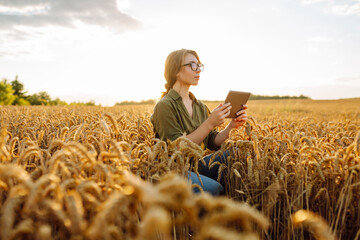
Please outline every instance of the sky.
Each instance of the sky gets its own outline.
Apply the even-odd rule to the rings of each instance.
[[[79,101],[84,102],[93,101],[104,106],[111,106],[120,101],[138,101],[159,98],[166,82],[163,75],[165,59],[170,52],[183,48],[193,49],[197,52],[206,69],[201,74],[199,84],[190,88],[198,99],[209,100],[224,100],[229,89],[264,95],[285,95],[298,96],[302,94],[315,99],[331,99],[360,97],[360,0],[162,0],[0,0],[0,77],[13,81],[16,75],[30,95],[44,90],[53,98],[59,98],[68,102]]]

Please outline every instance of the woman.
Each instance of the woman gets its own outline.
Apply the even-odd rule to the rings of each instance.
[[[232,119],[225,129],[219,132],[214,129],[223,123],[230,112],[231,107],[230,103],[220,104],[210,113],[209,109],[189,91],[190,87],[198,84],[200,77],[200,73],[204,67],[195,51],[186,49],[182,49],[171,52],[166,59],[164,75],[167,83],[165,84],[166,92],[163,92],[162,97],[156,104],[151,120],[154,127],[156,137],[165,141],[168,139],[172,141],[186,133],[186,137],[195,143],[211,150],[217,150],[228,137],[231,129],[240,127],[246,122],[247,118],[246,110],[247,106],[237,113],[237,117]],[[215,180],[218,178],[218,166],[210,169],[208,165],[211,155],[209,155],[204,158],[206,165],[199,162],[199,171],[204,190],[214,195],[218,195],[223,194],[224,190],[223,186]],[[194,183],[200,184],[198,177],[195,173],[190,172],[189,179]],[[215,161],[225,162],[226,156],[216,157]]]

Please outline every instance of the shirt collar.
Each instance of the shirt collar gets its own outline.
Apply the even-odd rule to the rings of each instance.
[[[182,98],[181,97],[178,93],[178,92],[171,88],[168,93],[168,94],[173,100],[177,100]],[[197,100],[193,93],[189,92],[189,95],[192,101],[193,100],[195,102],[197,102]]]
[[[197,102],[197,100],[193,93],[191,92],[189,92],[189,94],[190,98],[194,101],[192,102]]]

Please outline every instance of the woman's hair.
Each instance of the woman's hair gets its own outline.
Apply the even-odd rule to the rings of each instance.
[[[177,74],[180,70],[182,66],[183,61],[185,57],[185,55],[190,54],[194,55],[200,63],[201,63],[197,53],[193,50],[185,49],[179,49],[181,50],[176,50],[170,53],[167,58],[165,62],[165,67],[164,76],[166,80],[166,84],[165,85],[166,91],[162,93],[161,98],[165,96],[173,86],[175,84],[176,80],[176,76]]]

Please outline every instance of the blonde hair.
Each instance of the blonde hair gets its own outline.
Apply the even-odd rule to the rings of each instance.
[[[173,86],[175,84],[176,80],[176,76],[177,74],[180,70],[184,59],[187,54],[191,54],[195,56],[199,62],[200,64],[201,62],[198,55],[195,50],[183,49],[179,49],[181,50],[176,50],[170,53],[167,58],[165,62],[165,67],[164,76],[166,80],[166,84],[165,85],[166,91],[162,93],[161,98],[165,96]]]

